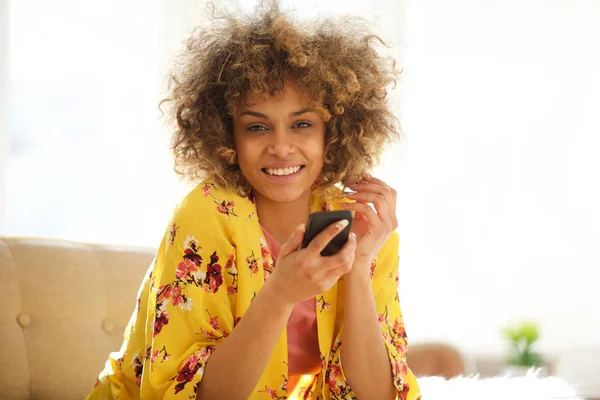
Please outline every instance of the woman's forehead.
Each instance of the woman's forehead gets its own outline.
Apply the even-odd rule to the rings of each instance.
[[[244,102],[238,106],[238,113],[251,109],[288,107],[301,109],[310,107],[313,103],[310,97],[305,92],[301,90],[292,82],[286,82],[282,88],[273,92],[257,93],[251,93],[247,95]]]

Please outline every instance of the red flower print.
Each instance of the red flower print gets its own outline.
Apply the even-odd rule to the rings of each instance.
[[[184,251],[184,260],[187,259],[194,263],[197,267],[201,265],[203,260],[201,256],[196,251],[191,248],[186,248]]]
[[[220,265],[216,264],[213,266],[209,266],[207,269],[207,278],[205,278],[205,282],[208,279],[210,288],[212,293],[216,293],[223,282],[223,277],[221,274],[221,269]]]
[[[259,269],[258,265],[258,261],[256,259],[253,252],[252,251],[252,255],[247,257],[246,258],[245,260],[248,265],[249,270],[250,268],[251,274],[257,274]]]
[[[179,306],[183,304],[184,300],[184,299],[181,293],[181,288],[177,285],[172,288],[171,293],[171,297],[173,306]]]
[[[220,201],[214,200],[217,205],[216,210],[220,213],[226,215],[229,220],[230,215],[237,216],[232,208],[236,205],[234,201],[227,201],[223,200],[219,202]]]
[[[270,255],[267,244],[264,241],[261,236],[260,242],[261,252],[261,256],[265,259]]]
[[[183,262],[179,263],[177,267],[176,273],[176,277],[179,279],[184,279],[189,276],[193,272],[199,271],[198,270],[197,266],[193,260],[192,259],[191,257],[187,258],[184,256],[184,258]],[[200,263],[201,261],[201,256],[197,256],[200,257]]]
[[[185,385],[193,380],[193,377],[197,372],[201,366],[196,355],[191,355],[186,361],[182,369],[180,369],[176,378],[176,381],[179,382],[174,389],[176,395],[179,392],[184,389]]]
[[[185,362],[181,369],[178,371],[178,375],[174,378],[178,383],[174,388],[174,393],[176,394],[183,390],[186,384],[192,381],[195,375],[206,362],[208,358],[212,353],[212,349],[210,347],[206,347],[206,348],[199,351],[195,354],[191,355]]]
[[[400,362],[396,360],[392,360],[392,367],[394,375],[395,376],[404,375],[408,374],[408,367],[406,363],[407,362]]]
[[[165,301],[171,297],[171,288],[172,288],[171,284],[167,284],[167,285],[160,286],[158,290],[157,301],[157,307]]]
[[[151,362],[154,363],[160,356],[161,360],[160,361],[161,363],[172,358],[172,355],[168,353],[165,346],[162,346],[164,347],[160,350],[155,351],[151,357]]]
[[[177,223],[173,223],[170,232],[169,242],[171,246],[174,245],[175,240],[177,231],[180,228],[175,224]]]
[[[266,281],[274,269],[273,266],[273,262],[267,245],[263,238],[261,237],[260,241],[261,255],[263,261],[263,265],[264,279]]]
[[[277,395],[277,393],[275,389],[272,389],[266,386],[265,387],[265,393],[271,397],[269,398],[275,398]]]
[[[234,256],[234,254],[231,254],[228,259],[225,266],[225,269],[230,269],[234,267],[235,267]]]
[[[141,388],[141,382],[143,370],[143,363],[142,359],[138,356],[136,356],[133,361],[134,371],[136,378],[136,385]]]
[[[215,316],[210,318],[210,324],[216,331],[220,331],[220,329],[218,321],[218,316]]]
[[[331,365],[329,370],[330,378],[334,378],[341,377],[342,375],[341,367],[337,365]]]
[[[211,195],[211,191],[212,189],[216,189],[216,185],[212,183],[208,183],[208,184],[203,185],[202,189],[205,196],[205,197]]]
[[[153,336],[154,337],[160,333],[163,327],[169,323],[169,314],[165,312],[160,312],[160,314],[156,317],[155,318]]]
[[[287,396],[279,396],[276,389],[269,388],[268,386],[265,386],[265,390],[259,392],[264,393],[268,396],[269,400],[270,399],[282,400],[287,398]]]
[[[228,294],[231,295],[237,293],[237,288],[233,286],[228,286],[227,291]]]
[[[227,338],[229,336],[229,332],[223,331],[222,333],[218,321],[218,316],[212,317],[207,309],[206,311],[209,316],[210,324],[214,331],[201,329],[201,333],[209,338],[214,341],[217,341],[223,338]]]
[[[206,277],[205,275],[204,284],[208,286],[204,286],[205,290],[212,293],[216,293],[221,285],[223,284],[223,276],[221,272],[221,266],[217,262],[219,259],[215,251],[210,257],[211,261],[207,268]]]
[[[322,296],[317,299],[317,305],[320,306],[320,310],[318,311],[322,312],[330,308],[330,304],[325,302],[324,296]]]
[[[335,378],[331,378],[331,376],[328,380],[328,384],[330,388],[330,389],[333,393],[338,394],[340,393],[340,389],[337,385],[337,382]]]
[[[393,329],[397,335],[404,337],[406,336],[405,329],[405,327],[401,319],[399,318],[398,318],[394,321],[393,328]]]
[[[401,390],[397,390],[397,399],[400,400],[407,400],[410,389],[409,383],[405,382],[397,382],[397,386],[400,386]],[[417,398],[420,399],[420,397]]]

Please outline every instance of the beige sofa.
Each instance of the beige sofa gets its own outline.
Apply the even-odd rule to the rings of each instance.
[[[154,249],[87,244],[45,239],[13,238],[0,238],[0,360],[0,399],[82,399],[91,389],[109,353],[119,349],[123,332],[136,302],[137,287],[154,256]]]
[[[119,349],[124,329],[135,306],[138,287],[154,255],[154,249],[79,243],[46,239],[0,237],[0,361],[0,399],[82,399],[91,389],[109,353]],[[419,345],[409,352],[409,362],[415,374],[452,376],[463,371],[460,361],[453,358],[453,352],[446,347]]]

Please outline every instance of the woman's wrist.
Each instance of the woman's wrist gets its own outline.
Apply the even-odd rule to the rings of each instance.
[[[273,281],[273,278],[269,278],[263,287],[260,292],[266,299],[278,312],[290,314],[296,303],[287,296],[285,288],[282,288]]]
[[[356,258],[353,264],[352,270],[345,276],[344,280],[362,280],[370,282],[370,268],[374,258],[366,256],[360,258]]]

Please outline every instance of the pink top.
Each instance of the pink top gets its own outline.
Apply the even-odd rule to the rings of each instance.
[[[289,386],[293,386],[293,382],[302,375],[312,375],[316,374],[320,371],[321,367],[316,314],[316,299],[313,298],[299,303],[294,307],[287,324],[288,357],[289,381]],[[280,244],[274,239],[272,235],[261,226],[269,250],[275,264],[281,248]]]

